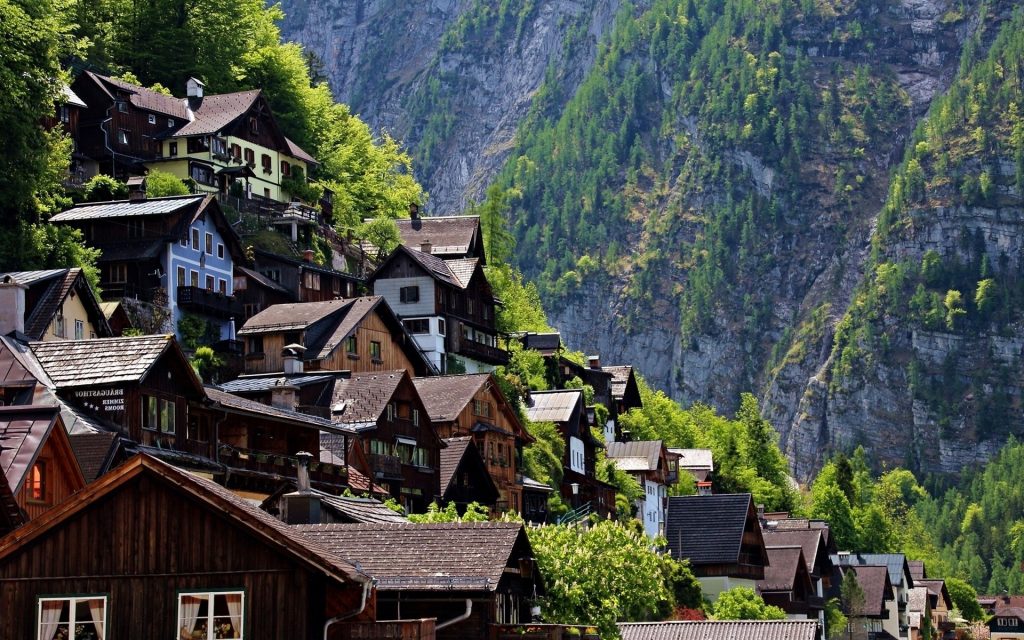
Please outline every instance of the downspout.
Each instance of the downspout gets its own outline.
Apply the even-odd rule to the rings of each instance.
[[[439,624],[435,626],[435,631],[439,630],[463,621],[469,618],[472,613],[472,600],[467,598],[466,601],[466,609],[463,614]]]
[[[329,619],[324,623],[323,632],[323,640],[327,640],[330,626],[342,620],[356,616],[362,613],[366,608],[370,591],[374,583],[374,579],[368,579],[363,585],[361,601],[359,607],[352,611]]]

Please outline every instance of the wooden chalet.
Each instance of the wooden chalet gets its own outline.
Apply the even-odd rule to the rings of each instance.
[[[485,261],[483,237],[479,216],[419,216],[418,207],[414,205],[410,210],[410,219],[396,219],[402,245],[419,250],[428,249],[424,251],[445,260],[453,259],[474,258]]]
[[[107,431],[80,431],[69,435],[71,446],[86,482],[91,483],[118,464],[127,459],[127,451],[118,433]]]
[[[563,500],[574,511],[597,513],[606,518],[615,512],[615,491],[613,487],[599,480],[596,475],[597,449],[603,446],[593,435],[584,404],[582,389],[531,392],[524,408],[529,422],[550,422],[556,425],[565,442],[565,452],[563,456],[564,475],[559,490]]]
[[[487,371],[508,362],[508,354],[498,347],[495,309],[497,303],[484,273],[482,260],[476,257],[444,260],[429,252],[402,245],[392,252],[368,279],[375,295],[383,296],[436,367],[443,372],[474,372]]]
[[[757,591],[768,604],[778,606],[791,617],[803,617],[816,620],[824,605],[821,599],[816,597],[814,586],[800,545],[789,546],[766,546],[769,564],[765,568],[765,579],[757,581]]]
[[[35,340],[48,341],[74,339],[79,340],[112,336],[112,331],[100,306],[81,269],[77,268],[28,271],[0,274],[0,334],[6,335],[14,332]]]
[[[951,636],[956,628],[951,619],[951,612],[954,606],[943,579],[930,579],[922,577],[914,579],[914,584],[926,588],[928,593],[928,601],[932,625],[932,629],[937,631],[940,638],[944,639]]]
[[[662,622],[618,623],[618,628],[622,640],[816,640],[818,636],[817,626],[813,621],[783,620],[740,620],[736,621],[716,620]]]
[[[865,566],[883,566],[887,568],[889,581],[895,593],[892,618],[888,620],[886,630],[894,636],[901,636],[900,629],[908,627],[909,621],[907,609],[908,592],[915,586],[906,557],[901,553],[866,553],[841,551],[830,556],[832,563],[838,567]]]
[[[467,506],[473,502],[496,511],[499,492],[488,471],[473,438],[469,436],[442,439],[445,445],[440,451],[439,480],[441,501],[446,504],[455,503],[460,513],[464,512]]]
[[[523,509],[523,479],[521,471],[523,446],[534,441],[523,425],[518,413],[505,397],[492,373],[482,373],[416,378],[414,382],[435,429],[441,438],[472,437],[490,475],[500,494],[495,509],[500,512],[508,510],[519,512]]]
[[[636,502],[636,517],[643,522],[645,531],[651,539],[664,534],[665,514],[669,487],[677,483],[678,475],[675,456],[669,453],[661,440],[651,441],[611,442],[606,445],[606,457],[618,468],[633,476],[644,490],[644,497]]]
[[[168,324],[175,329],[186,312],[202,317],[210,326],[209,342],[233,339],[234,318],[241,318],[242,312],[233,290],[234,265],[243,255],[239,239],[213,196],[193,195],[158,198],[146,198],[143,183],[125,201],[84,203],[51,217],[49,222],[82,230],[87,246],[99,249],[100,284],[105,300],[126,299],[149,304],[157,311],[151,327],[140,326],[147,334],[165,331]]]
[[[642,407],[642,402],[634,368],[629,365],[621,365],[617,366],[603,366],[600,370],[612,374],[611,387],[611,394],[613,401],[613,407],[609,407],[616,416],[623,415],[632,409]]]
[[[0,540],[0,608],[5,614],[0,639],[50,638],[304,638],[341,637],[339,628],[324,629],[332,618],[349,616],[350,620],[375,620],[372,580],[348,561],[309,542],[308,538],[216,484],[140,454],[82,490],[75,500],[66,501]]]
[[[1024,608],[1018,607],[1004,607],[997,610],[987,624],[990,640],[1018,640],[1024,637]]]
[[[111,337],[122,337],[127,329],[136,329],[132,320],[121,300],[100,302],[99,305],[108,324],[111,330]]]
[[[312,260],[312,251],[307,251],[301,260],[256,249],[254,253],[254,270],[280,286],[293,298],[286,302],[316,302],[356,297],[361,294],[364,288],[364,282],[354,275],[316,264]]]
[[[353,446],[367,462],[366,471],[372,482],[383,487],[411,513],[425,513],[429,503],[440,500],[440,449],[445,446],[432,427],[426,410],[407,371],[397,370],[380,373],[361,373],[336,380],[330,405],[332,422],[352,433],[356,440]],[[351,457],[353,452],[342,450],[335,455]]]
[[[828,530],[819,528],[780,528],[779,524],[785,520],[768,519],[762,522],[762,535],[767,546],[783,547],[797,545],[801,547],[807,570],[812,583],[813,591],[808,600],[808,607],[817,610],[817,616],[823,628],[825,624],[824,611],[824,594],[831,586],[834,568],[829,555],[836,550],[829,545]]]
[[[234,276],[234,291],[242,307],[243,313],[240,319],[243,323],[253,316],[265,309],[277,304],[287,304],[296,302],[297,298],[287,289],[282,285],[257,271],[236,265]]]
[[[42,119],[42,125],[48,130],[61,129],[72,141],[72,148],[71,161],[64,182],[65,186],[73,189],[80,188],[87,179],[95,175],[98,171],[98,166],[95,160],[82,153],[79,142],[80,138],[80,124],[83,112],[89,107],[69,86],[65,85],[62,89],[62,95],[58,98],[56,108],[54,113]]]
[[[0,469],[4,473],[6,481],[0,489],[0,531],[5,532],[23,523],[34,519],[84,487],[86,483],[71,447],[57,406],[35,405],[0,406]]]
[[[303,536],[335,555],[356,563],[376,581],[378,619],[437,617],[437,639],[489,638],[491,625],[518,625],[530,622],[529,610],[534,599],[544,595],[544,584],[522,523],[478,523],[317,525],[295,527]]]
[[[843,612],[848,618],[849,628],[854,637],[866,637],[872,640],[894,640],[905,636],[905,631],[901,632],[897,602],[897,592],[889,578],[889,573],[885,565],[854,565],[840,567],[841,580],[855,579],[864,594],[863,604],[859,611],[851,611],[847,605],[843,604]],[[829,596],[839,598],[839,592],[836,588]],[[908,623],[903,629],[910,627]]]
[[[245,340],[245,373],[324,371],[382,372],[401,369],[416,375],[427,375],[432,369],[401,324],[380,296],[351,299],[276,305],[260,312],[248,320],[238,332],[239,337]],[[287,369],[285,359],[293,355]],[[288,354],[284,348],[296,345]]]
[[[673,558],[689,560],[693,572],[700,582],[705,597],[713,601],[723,592],[737,586],[755,589],[757,581],[764,580],[768,557],[751,494],[720,494],[709,496],[669,496],[665,535]]]

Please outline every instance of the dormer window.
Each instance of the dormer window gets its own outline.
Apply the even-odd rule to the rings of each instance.
[[[148,123],[152,125],[155,125],[157,120],[155,114],[148,114]]]
[[[124,113],[128,113],[128,107],[127,102],[123,100],[119,100],[116,104],[117,104],[117,108],[118,112]]]

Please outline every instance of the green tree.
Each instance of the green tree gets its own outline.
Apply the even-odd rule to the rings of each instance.
[[[171,173],[153,169],[149,172],[146,178],[146,187],[147,197],[157,198],[161,197],[185,195],[191,193],[183,181]]]
[[[846,635],[848,619],[843,613],[841,602],[838,598],[831,598],[825,604],[825,625],[826,637],[830,640],[838,640]]]
[[[960,318],[966,315],[966,310],[963,305],[963,297],[959,290],[947,290],[943,303],[946,311],[945,318],[946,327],[951,331],[957,329]]]
[[[437,502],[431,502],[424,514],[408,514],[409,522],[420,523],[474,522],[484,522],[489,520],[489,513],[487,508],[476,502],[472,502],[467,505],[464,513],[460,515],[454,502],[449,502],[443,509],[438,506]]]
[[[813,504],[810,514],[812,518],[822,519],[829,522],[831,531],[837,547],[841,549],[852,549],[857,541],[857,532],[849,502],[841,489],[833,482],[819,486],[819,482],[815,482],[812,493],[813,497]]]
[[[840,589],[840,600],[843,610],[847,616],[850,633],[848,637],[853,638],[867,638],[867,630],[865,616],[865,594],[856,577],[856,571],[848,568],[843,571]]]
[[[386,256],[396,249],[401,242],[401,236],[395,220],[385,215],[378,215],[362,224],[357,232],[357,236],[361,238],[376,248],[377,252],[375,259],[378,263]]]
[[[102,202],[126,199],[128,194],[128,189],[126,184],[111,177],[103,174],[97,174],[85,183],[83,193],[86,202]]]
[[[714,618],[718,620],[781,620],[786,618],[785,612],[779,607],[766,604],[762,598],[753,589],[745,587],[735,587],[720,594],[714,605]]]
[[[987,278],[978,282],[974,300],[976,309],[984,317],[988,317],[998,307],[998,290],[996,285],[996,281],[992,278]]]
[[[973,587],[965,581],[955,577],[946,577],[945,584],[955,608],[959,610],[962,616],[966,619],[972,621],[982,620],[984,617],[984,612],[977,601],[977,593]]]

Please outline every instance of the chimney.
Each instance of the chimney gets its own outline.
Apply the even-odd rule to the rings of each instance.
[[[282,351],[283,365],[284,374],[289,375],[300,374],[304,372],[304,366],[300,354],[306,350],[302,345],[296,344],[285,345]]]
[[[284,504],[284,521],[288,524],[321,524],[321,505],[320,496],[311,489],[309,473],[309,465],[313,458],[311,453],[303,451],[296,454],[297,462],[297,491],[283,496]]]
[[[128,198],[129,202],[142,202],[146,201],[146,177],[134,176],[129,178],[127,182],[128,190]]]
[[[431,254],[432,250],[432,243],[428,240],[424,240],[421,244],[420,248],[421,252],[427,254]]]
[[[187,82],[187,96],[190,98],[195,98],[199,99],[203,98],[203,94],[205,86],[203,82],[194,77],[190,77]]]
[[[5,275],[0,283],[0,334],[6,335],[13,332],[24,333],[24,323],[26,312],[26,292],[28,287],[15,281],[11,276]]]
[[[271,391],[271,405],[275,408],[294,411],[296,407],[296,392],[299,388],[286,383],[280,383],[274,386]]]
[[[588,363],[590,368],[596,370],[601,370],[600,355],[592,355],[588,357]]]
[[[312,249],[307,249],[303,251],[303,257],[306,263],[313,263],[313,260],[315,253]]]
[[[419,220],[419,203],[411,203],[409,206],[409,212],[411,220]]]

